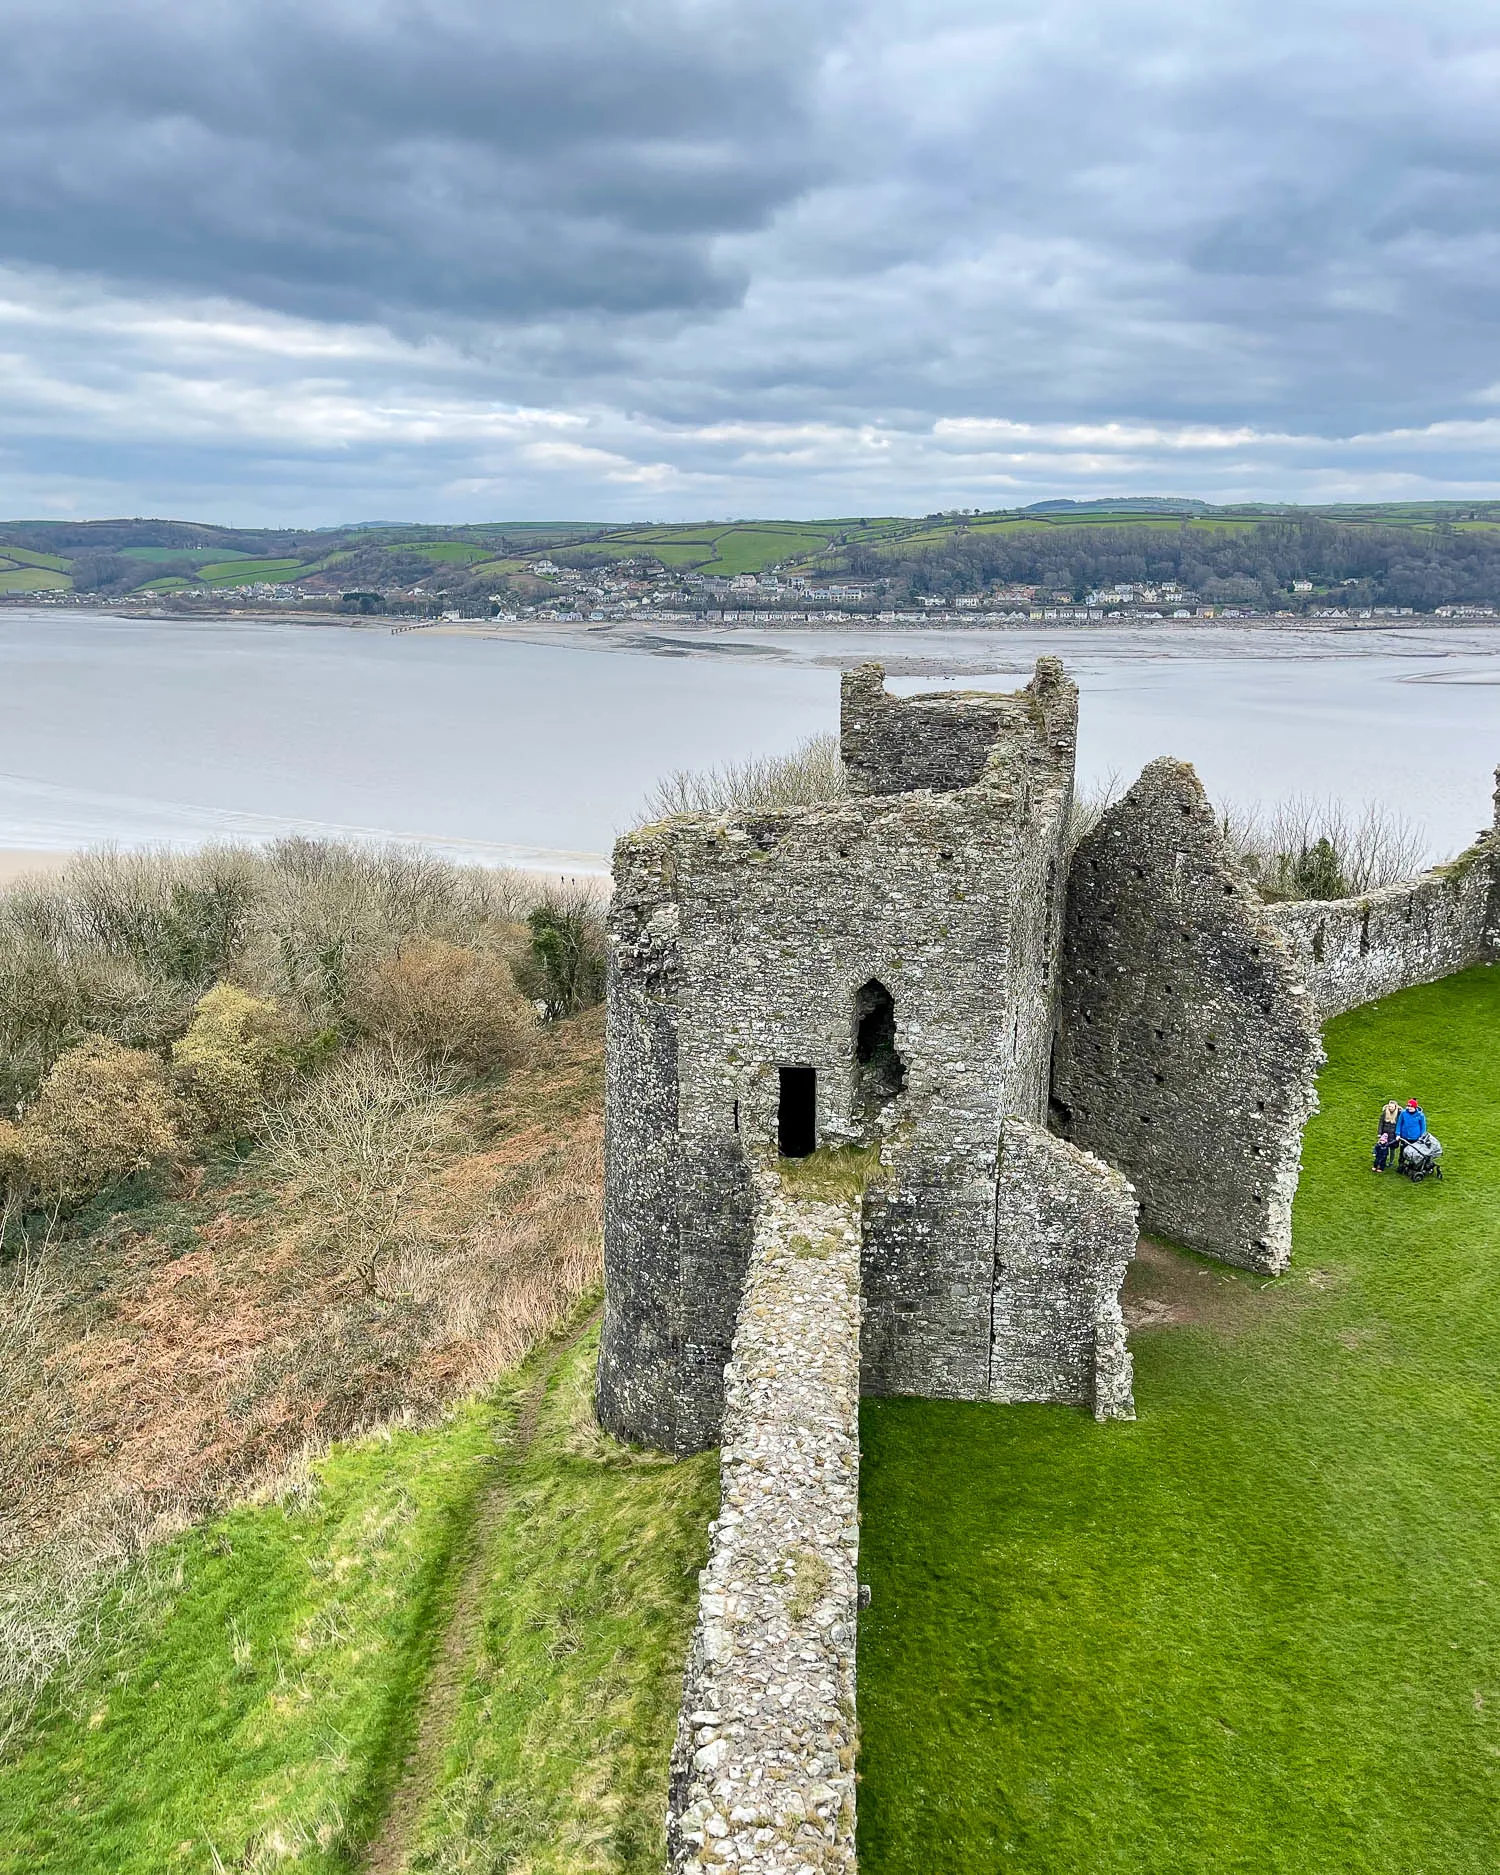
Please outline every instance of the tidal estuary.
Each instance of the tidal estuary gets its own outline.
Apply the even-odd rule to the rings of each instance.
[[[889,665],[892,688],[1015,687],[1042,651],[1060,654],[1081,687],[1080,781],[1130,780],[1148,758],[1169,753],[1195,762],[1212,796],[1251,806],[1295,795],[1389,801],[1424,826],[1434,857],[1463,846],[1490,817],[1491,774],[1500,755],[1500,632],[1470,627],[1298,632],[1223,626],[884,632],[733,628],[433,630],[131,619],[62,609],[0,609],[0,848],[39,850],[269,838],[285,832],[421,842],[460,858],[582,871],[605,869],[609,847],[661,773],[783,750],[837,724],[838,666],[877,656]]]

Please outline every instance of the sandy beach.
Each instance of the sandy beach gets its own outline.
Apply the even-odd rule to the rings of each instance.
[[[62,869],[74,856],[71,852],[36,850],[0,850],[0,886],[31,874],[52,873]]]

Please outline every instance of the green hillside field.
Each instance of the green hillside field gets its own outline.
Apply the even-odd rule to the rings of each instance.
[[[66,574],[37,566],[8,564],[5,560],[0,560],[0,593],[26,593],[46,591],[67,590],[71,582]]]
[[[150,563],[168,562],[211,563],[249,559],[254,556],[244,552],[216,547],[178,547],[132,546],[121,549],[122,556]]]
[[[649,555],[673,570],[732,576],[782,566],[791,571],[881,579],[887,602],[909,603],[922,592],[946,596],[1019,580],[1057,588],[1110,580],[1188,576],[1188,585],[1249,579],[1250,589],[1206,594],[1220,601],[1254,598],[1275,608],[1292,596],[1294,577],[1312,581],[1307,606],[1396,604],[1429,613],[1440,601],[1500,604],[1500,502],[1352,504],[1297,508],[1257,504],[1223,506],[1143,499],[1019,509],[820,519],[638,524],[494,523],[446,527],[422,524],[301,531],[233,529],[173,521],[26,522],[0,524],[0,591],[38,590],[15,576],[30,567],[69,578],[79,558],[78,590],[118,597],[146,587],[153,564],[205,591],[258,582],[281,583],[344,567],[360,587],[396,591],[411,585],[415,557],[428,563],[434,594],[527,572],[535,560],[558,554],[580,570]],[[120,560],[142,563],[141,581],[119,576]]]
[[[234,561],[208,564],[201,569],[201,578],[212,587],[223,587],[254,583],[287,583],[309,570],[308,563],[292,559],[259,559],[245,558]]]

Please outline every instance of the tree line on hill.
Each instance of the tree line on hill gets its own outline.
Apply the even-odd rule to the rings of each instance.
[[[884,593],[899,602],[931,596],[949,600],[996,585],[1023,583],[1070,594],[1079,602],[1093,590],[1124,582],[1154,584],[1174,581],[1210,603],[1247,603],[1271,609],[1387,605],[1426,611],[1447,603],[1500,603],[1500,529],[1460,529],[1444,524],[1428,529],[1348,525],[1312,519],[1268,522],[1245,530],[1225,528],[1056,527],[1009,531],[964,531],[931,546],[914,539],[899,555],[864,544],[853,545],[841,556],[836,570],[881,581]],[[1297,581],[1310,581],[1312,592],[1294,593]]]

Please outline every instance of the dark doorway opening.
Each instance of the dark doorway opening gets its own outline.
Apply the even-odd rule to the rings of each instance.
[[[856,1096],[859,1107],[867,1114],[873,1114],[904,1091],[906,1084],[906,1067],[897,1047],[894,1001],[888,989],[874,978],[856,992],[854,1008],[855,1034]]]
[[[792,1158],[807,1157],[817,1148],[816,1070],[803,1066],[782,1066],[779,1071],[778,1146],[782,1156]]]

